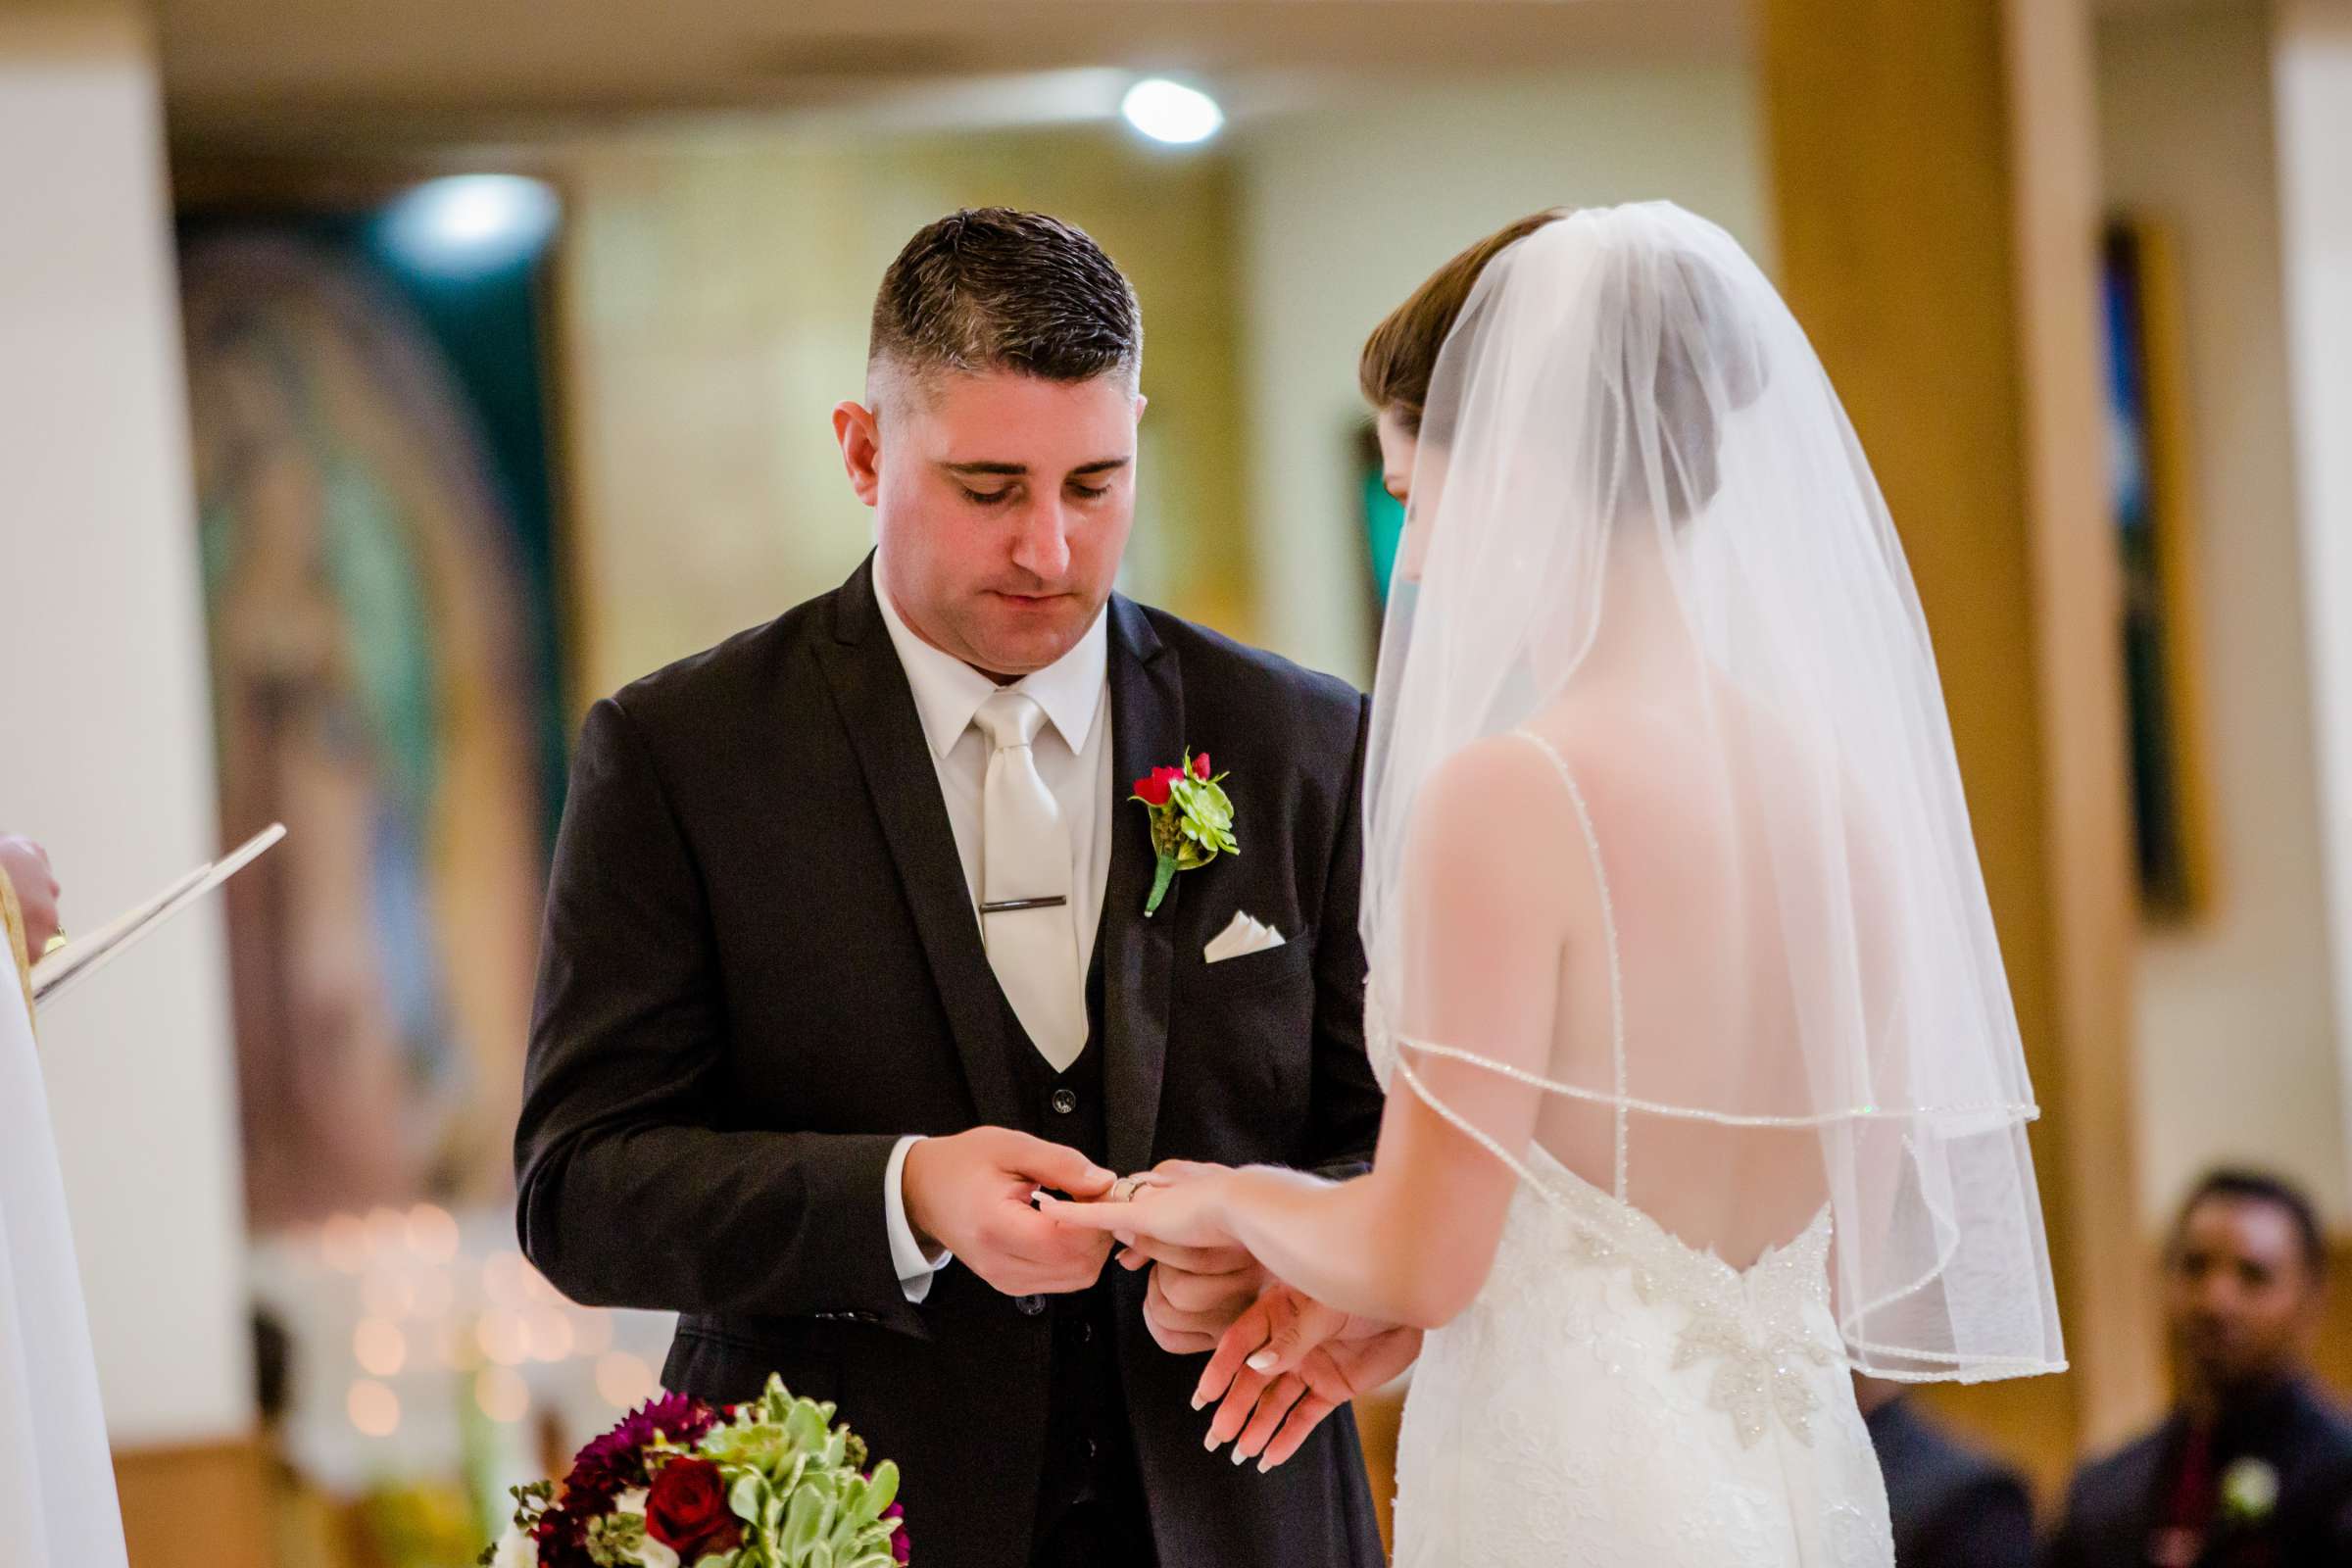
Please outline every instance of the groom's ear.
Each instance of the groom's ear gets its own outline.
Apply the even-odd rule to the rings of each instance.
[[[876,504],[879,488],[880,437],[877,413],[855,401],[843,401],[833,412],[833,426],[842,454],[846,471],[854,491],[859,500],[870,508]]]

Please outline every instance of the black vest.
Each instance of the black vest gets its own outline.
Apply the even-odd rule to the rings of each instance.
[[[1113,1270],[1108,1266],[1093,1289],[1072,1295],[1017,1298],[1014,1306],[1028,1316],[1051,1315],[1053,1325],[1048,1434],[1033,1550],[1037,1563],[1058,1562],[1068,1555],[1055,1542],[1079,1534],[1098,1542],[1105,1529],[1130,1531],[1138,1541],[1150,1541],[1149,1519],[1134,1459],[1114,1345]],[[1084,1051],[1065,1072],[1054,1071],[1005,1004],[1008,1027],[1004,1033],[1024,1102],[1026,1129],[1036,1137],[1076,1149],[1100,1166],[1107,1157],[1107,1118],[1103,1093],[1104,1022],[1103,944],[1099,936],[1085,985],[1089,1037]]]

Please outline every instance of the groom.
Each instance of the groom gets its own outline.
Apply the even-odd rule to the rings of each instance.
[[[1355,691],[1110,593],[1133,518],[1142,323],[1129,283],[1088,236],[1048,217],[993,209],[956,214],[918,232],[884,275],[873,317],[865,404],[843,403],[834,419],[852,487],[876,513],[880,550],[838,590],[622,689],[588,714],[555,860],[517,1150],[519,1233],[530,1259],[574,1299],[683,1313],[663,1382],[713,1401],[749,1397],[770,1372],[824,1400],[904,1472],[909,1535],[924,1568],[1372,1567],[1382,1561],[1355,1432],[1343,1411],[1292,1462],[1264,1476],[1207,1451],[1190,1395],[1203,1350],[1264,1282],[1244,1254],[1168,1254],[1143,1272],[1107,1263],[1108,1243],[1047,1222],[1028,1202],[1040,1187],[1087,1199],[1164,1158],[1360,1170],[1375,1141],[1380,1098],[1360,1041],[1364,963],[1356,933],[1364,705]],[[1241,852],[1181,875],[1148,918],[1156,857],[1132,783],[1190,749],[1226,773]],[[1217,941],[1252,919],[1282,938]]]

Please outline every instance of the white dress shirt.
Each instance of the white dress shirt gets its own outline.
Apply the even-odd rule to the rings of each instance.
[[[1025,677],[1013,687],[1038,702],[1048,720],[1032,752],[1036,765],[1069,826],[1074,858],[1069,914],[1076,924],[1081,977],[1091,963],[1108,872],[1113,817],[1111,799],[1112,745],[1107,679],[1107,611],[1103,612],[1077,645],[1054,664]],[[986,739],[972,722],[982,703],[1000,687],[990,677],[925,642],[907,626],[891,598],[878,556],[874,567],[876,595],[891,640],[909,682],[961,862],[977,927],[982,845],[981,792],[989,759]],[[926,1298],[933,1274],[950,1260],[947,1253],[926,1257],[904,1211],[903,1173],[907,1151],[918,1139],[909,1135],[895,1147],[885,1176],[886,1218],[894,1265],[909,1301]]]

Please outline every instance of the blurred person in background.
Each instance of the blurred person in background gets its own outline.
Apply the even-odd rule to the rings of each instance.
[[[293,1407],[295,1343],[283,1320],[267,1306],[256,1305],[252,1313],[256,1408],[261,1427],[275,1562],[283,1568],[349,1568],[358,1561],[352,1543],[353,1529],[344,1509],[306,1477],[289,1457],[288,1427]]]
[[[1956,1441],[1899,1383],[1857,1377],[1856,1395],[1885,1476],[1895,1545],[1895,1561],[1904,1568],[2030,1568],[2035,1557],[2031,1494],[2019,1473]]]
[[[2081,1471],[2070,1489],[2064,1521],[2050,1546],[2045,1568],[2243,1568],[2352,1563],[2352,1422],[2316,1386],[2307,1359],[2322,1314],[2327,1259],[2325,1237],[2309,1197],[2281,1178],[2253,1170],[2222,1169],[2201,1178],[2183,1204],[2165,1252],[2166,1304],[2177,1406],[2156,1430]]]

